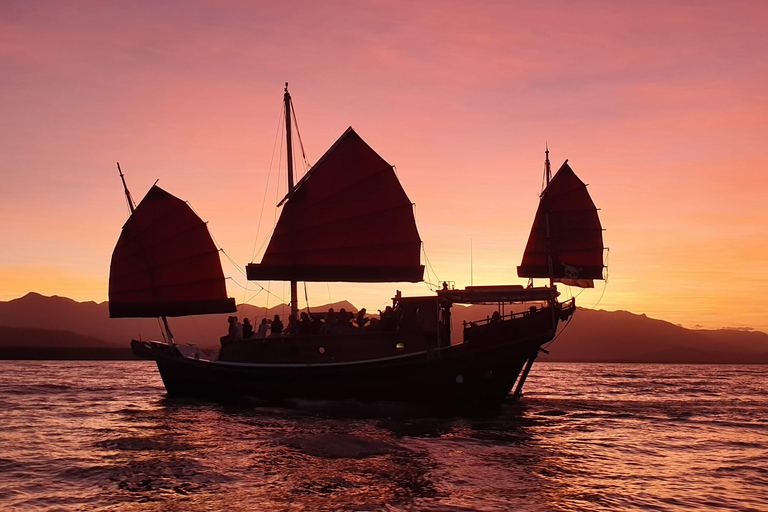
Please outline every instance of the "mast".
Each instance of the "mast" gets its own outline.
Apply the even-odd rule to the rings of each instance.
[[[135,205],[131,195],[125,181],[124,176],[122,172],[118,161],[117,166],[122,183],[124,187],[124,191],[127,199],[128,204],[131,214],[133,214],[135,209]]]
[[[554,271],[551,250],[549,216],[549,212],[546,215],[546,234],[547,258],[549,273],[549,287],[553,289],[553,283]],[[548,144],[545,143],[545,164],[546,186],[547,188],[549,186],[551,179],[551,168],[549,158]]]
[[[285,83],[284,102],[285,111],[286,133],[287,163],[288,187],[288,198],[292,197],[294,190],[294,183],[292,149],[291,124],[291,97],[288,91],[288,82]],[[298,293],[296,280],[291,280],[290,284],[291,296],[290,303],[291,315],[298,318]]]

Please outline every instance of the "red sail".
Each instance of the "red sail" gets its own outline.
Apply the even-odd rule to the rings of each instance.
[[[568,165],[566,160],[543,193],[521,264],[518,268],[518,277],[545,278],[550,277],[550,266],[547,255],[551,255],[551,277],[566,284],[584,287],[592,287],[591,279],[603,279],[603,249],[602,229],[596,208],[588,192],[585,184],[579,179]]]
[[[247,265],[248,280],[334,281],[369,282],[422,281],[424,268],[420,264],[421,242],[414,219],[412,204],[399,182],[391,165],[384,160],[350,127],[297,185],[293,194],[285,205],[261,263]]]
[[[224,277],[217,249],[204,223],[186,203],[154,185],[125,224],[112,256],[109,284],[109,308],[111,317],[157,317],[232,312],[236,311],[234,299],[227,297]]]

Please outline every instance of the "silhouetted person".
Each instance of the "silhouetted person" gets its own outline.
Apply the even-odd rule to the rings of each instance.
[[[276,314],[272,322],[271,327],[271,337],[280,337],[284,328],[282,321],[280,319],[279,315]]]
[[[351,312],[348,313],[345,308],[341,308],[338,314],[337,323],[337,332],[342,333],[347,333],[352,330],[352,320],[353,316]]]
[[[228,340],[236,339],[237,333],[237,328],[235,324],[235,316],[229,316],[227,320],[229,325],[228,330],[228,334],[220,338],[222,343]]]
[[[491,317],[490,322],[493,323],[501,322],[501,317],[499,311],[494,311]]]
[[[250,322],[248,318],[247,317],[243,319],[243,326],[242,324],[243,332],[243,338],[246,339],[252,338],[254,334],[253,327]]]
[[[330,308],[325,316],[325,334],[336,334],[337,330],[336,328],[337,322],[336,315],[333,308]]]
[[[260,324],[259,325],[257,335],[258,338],[263,338],[267,337],[267,334],[269,330],[269,327],[267,323],[267,317],[263,318]]]
[[[323,320],[316,315],[311,318],[311,334],[325,334],[326,330],[325,324]]]
[[[298,327],[298,331],[299,335],[306,336],[312,334],[312,322],[307,312],[302,312],[300,316],[301,318]]]
[[[288,320],[288,325],[283,334],[294,335],[298,334],[298,321],[295,315],[291,313]]]
[[[360,309],[357,315],[355,320],[357,325],[360,330],[364,330],[365,326],[365,325],[369,320],[365,317],[366,312],[366,308],[361,308],[363,309]]]

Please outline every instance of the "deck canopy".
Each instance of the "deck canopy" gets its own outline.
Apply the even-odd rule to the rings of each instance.
[[[384,282],[417,282],[423,280],[423,267],[420,263],[421,242],[414,218],[412,204],[402,187],[391,165],[384,160],[350,127],[300,181],[289,195],[261,263],[247,265],[247,277],[251,280]]]
[[[495,286],[469,286],[464,289],[444,289],[437,292],[439,298],[451,303],[464,304],[507,303],[515,303],[539,301],[553,301],[559,294],[555,288],[542,287],[534,288],[525,288],[519,285],[499,285]]]
[[[603,279],[603,248],[602,229],[596,208],[587,190],[586,186],[575,174],[566,161],[543,192],[530,235],[518,273],[518,277],[541,278],[551,278],[569,285],[593,287],[592,279]]]
[[[188,204],[155,185],[150,190],[125,224],[112,256],[109,283],[109,301],[110,317],[154,317],[236,312],[235,300],[227,297],[224,277],[217,249],[204,222],[198,217]]]

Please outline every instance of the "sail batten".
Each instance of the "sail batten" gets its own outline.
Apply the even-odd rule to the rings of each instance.
[[[196,215],[188,204],[154,185],[125,224],[112,256],[109,284],[110,317],[159,317],[232,312],[236,310],[234,299],[227,297],[224,277],[217,249],[204,222]]]
[[[285,204],[261,263],[247,265],[248,280],[281,280],[373,282],[422,281],[424,268],[420,263],[421,242],[413,214],[413,205],[403,189],[391,165],[384,160],[350,127],[299,182]]]
[[[549,278],[572,286],[593,287],[593,279],[603,279],[603,249],[602,229],[596,208],[587,190],[586,186],[575,174],[566,161],[558,171],[542,194],[534,222],[521,264],[518,268],[518,277],[541,278]]]

